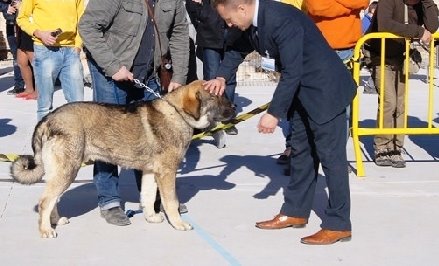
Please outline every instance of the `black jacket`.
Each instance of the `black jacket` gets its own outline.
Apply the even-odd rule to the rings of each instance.
[[[293,102],[299,100],[311,119],[319,124],[326,123],[344,111],[346,107],[350,104],[356,93],[356,86],[349,72],[337,55],[324,38],[314,22],[306,15],[298,9],[290,8],[285,4],[270,0],[259,0],[258,26],[257,30],[259,42],[256,44],[250,41],[252,26],[243,33],[238,45],[234,46],[235,50],[227,51],[218,71],[217,76],[223,77],[227,80],[237,69],[244,56],[253,49],[245,50],[245,43],[252,43],[251,47],[263,56],[268,56],[275,59],[281,74],[280,80],[274,92],[270,106],[267,112],[278,118],[285,118],[295,107]],[[238,47],[242,51],[237,51]]]
[[[8,14],[7,11],[10,4],[9,1],[0,1],[0,10],[3,14],[4,17],[6,21],[6,24],[15,24],[16,16],[18,12],[18,11],[14,14]]]
[[[217,49],[223,49],[225,41],[224,40],[224,31],[226,26],[223,20],[212,6],[210,0],[203,0],[201,5],[191,0],[186,0],[186,8],[192,23],[196,29],[197,35],[196,41],[199,46],[208,48]]]

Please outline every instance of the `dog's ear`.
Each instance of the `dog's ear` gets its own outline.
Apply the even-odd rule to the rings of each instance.
[[[199,120],[201,116],[200,111],[201,104],[200,100],[200,96],[199,94],[201,93],[200,89],[190,85],[193,85],[191,84],[187,86],[191,86],[187,91],[186,95],[184,97],[183,104],[183,108],[184,112],[192,116],[195,120]],[[201,90],[203,90],[202,87]]]

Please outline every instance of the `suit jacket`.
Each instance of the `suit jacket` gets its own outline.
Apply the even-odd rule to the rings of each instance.
[[[285,4],[269,0],[259,0],[258,26],[257,30],[259,41],[255,46],[250,40],[252,26],[244,32],[239,40],[235,42],[234,49],[226,52],[225,57],[217,74],[227,80],[243,60],[246,54],[254,48],[263,56],[268,55],[275,60],[281,74],[280,80],[274,92],[272,100],[267,112],[279,118],[287,117],[289,112],[294,108],[293,99],[299,100],[312,120],[319,124],[326,123],[342,112],[350,104],[356,93],[356,85],[351,75],[337,55],[330,47],[312,20],[297,9]]]

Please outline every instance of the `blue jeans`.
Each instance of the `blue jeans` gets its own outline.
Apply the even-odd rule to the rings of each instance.
[[[352,49],[336,50],[335,51],[339,57],[343,62],[345,62],[349,60],[353,57],[354,49],[355,48],[350,48]]]
[[[216,74],[223,59],[224,53],[223,49],[219,49],[203,48],[203,79],[208,80],[216,78]],[[230,100],[234,104],[235,91],[237,83],[236,80],[236,73],[227,81],[226,85],[225,94],[226,98]]]
[[[11,52],[13,56],[13,61],[14,81],[14,85],[15,87],[24,88],[24,80],[23,80],[21,75],[21,71],[17,63],[17,41],[15,35],[14,35],[9,36],[8,34],[7,39],[7,41],[10,48]]]
[[[44,116],[48,114],[53,102],[53,96],[55,89],[55,84],[56,78],[59,78],[63,90],[64,96],[67,102],[82,101],[84,100],[83,69],[80,60],[79,53],[72,47],[50,47],[34,44],[34,68],[35,84],[38,89],[37,110],[37,118],[39,122]]]
[[[93,59],[89,59],[88,64],[92,80],[93,96],[93,100],[97,102],[117,104],[124,105],[133,101],[144,100],[151,100],[157,98],[153,94],[138,88],[134,87],[132,82],[119,82],[115,81],[110,77],[106,76],[102,70]],[[118,169],[117,165],[110,164],[98,161],[94,163],[93,179],[97,189],[98,200],[98,204],[101,210],[107,210],[114,207],[120,206],[120,199],[118,187],[119,180]],[[146,85],[155,91],[159,91],[160,87],[155,79],[150,79]],[[141,176],[141,171],[135,171],[135,176]]]

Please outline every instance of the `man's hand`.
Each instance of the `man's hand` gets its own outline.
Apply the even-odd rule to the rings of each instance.
[[[36,37],[41,40],[44,45],[49,46],[53,46],[56,42],[56,37],[54,37],[51,35],[52,31],[47,31],[35,30],[33,34]]]
[[[420,40],[421,42],[422,43],[427,45],[430,44],[431,39],[432,35],[429,31],[425,29],[423,35]]]
[[[204,83],[204,89],[209,91],[212,95],[213,92],[215,95],[221,95],[224,93],[225,87],[225,79],[221,77],[217,77],[217,78],[210,80]]]
[[[133,74],[124,66],[122,66],[119,70],[119,71],[115,73],[112,77],[113,80],[118,81],[122,81],[133,80]]]
[[[279,119],[270,114],[266,113],[261,117],[259,122],[258,125],[258,129],[259,133],[268,134],[269,134],[273,133],[277,126],[278,125]]]
[[[17,8],[11,5],[8,5],[7,14],[11,15],[16,13],[17,9]]]
[[[176,82],[173,82],[171,81],[168,87],[168,92],[170,92],[182,86],[183,85]]]

